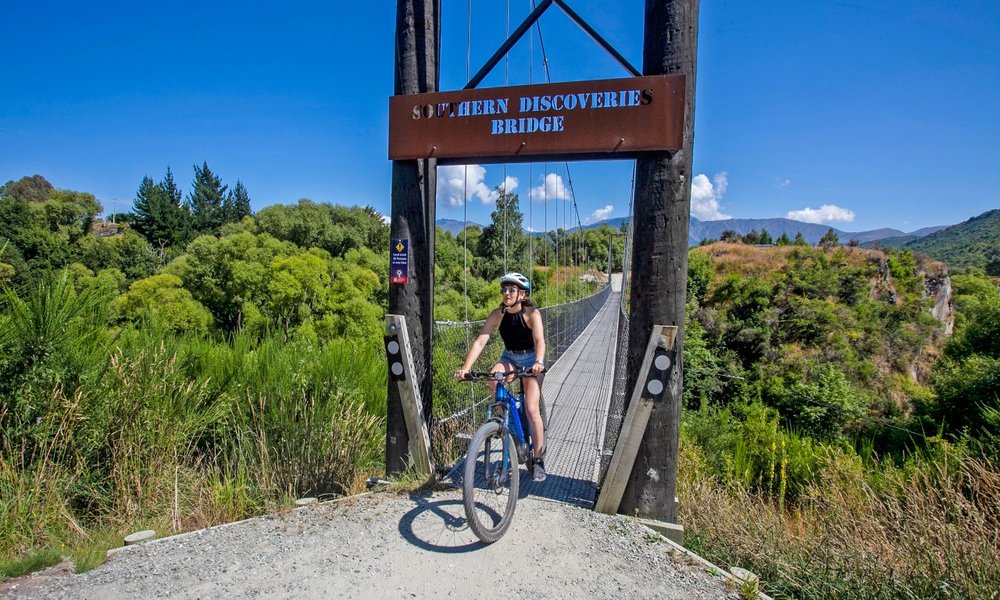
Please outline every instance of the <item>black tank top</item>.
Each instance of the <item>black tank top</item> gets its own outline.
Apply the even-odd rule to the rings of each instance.
[[[524,308],[522,307],[521,311],[514,313],[509,313],[505,311],[498,329],[503,340],[506,348],[511,351],[522,351],[534,349],[534,342],[532,333],[526,322]]]

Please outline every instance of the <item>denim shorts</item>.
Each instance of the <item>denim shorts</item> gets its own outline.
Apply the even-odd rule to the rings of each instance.
[[[536,352],[533,350],[523,353],[512,353],[505,349],[500,358],[500,362],[512,364],[516,367],[525,368],[531,368],[536,361]]]

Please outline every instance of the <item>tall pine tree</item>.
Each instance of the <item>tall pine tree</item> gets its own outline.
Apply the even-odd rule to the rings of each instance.
[[[229,223],[234,222],[238,222],[247,216],[251,216],[252,212],[250,204],[250,199],[247,190],[239,179],[236,184],[226,197],[223,208],[224,218],[224,222]]]
[[[218,234],[219,230],[225,219],[224,203],[228,186],[222,184],[221,179],[210,170],[204,161],[202,167],[194,166],[195,175],[193,183],[193,188],[188,200],[188,208],[191,214],[191,220],[192,228],[196,234]]]
[[[148,241],[163,250],[164,246],[182,244],[187,239],[188,219],[187,214],[181,204],[181,192],[177,187],[169,166],[165,176],[160,183],[154,184],[152,178],[144,177],[135,198],[132,211],[134,215],[132,227],[146,237]]]
[[[478,242],[478,254],[482,261],[478,274],[488,280],[497,278],[505,272],[518,271],[527,274],[531,273],[528,258],[528,241],[523,228],[523,215],[519,209],[519,198],[517,194],[507,192],[504,188],[497,186],[498,195],[495,209],[491,217],[491,223],[484,228]]]

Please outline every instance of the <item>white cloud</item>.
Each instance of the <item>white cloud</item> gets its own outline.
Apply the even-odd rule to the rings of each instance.
[[[710,181],[706,175],[700,173],[693,178],[691,192],[691,214],[701,220],[717,220],[732,219],[730,215],[724,214],[721,210],[721,200],[728,186],[727,172],[720,172]]]
[[[555,173],[550,173],[545,176],[543,184],[530,189],[530,199],[533,201],[542,201],[565,200],[570,198],[570,191],[565,185],[561,176]]]
[[[483,204],[490,204],[496,202],[496,192],[492,190],[485,183],[486,169],[480,165],[449,165],[437,167],[437,201],[446,201],[450,207],[461,207],[467,201],[474,197],[479,198]],[[517,179],[509,176],[505,180],[506,189],[511,192],[517,188]]]
[[[787,178],[785,178],[785,179],[777,181],[776,186],[780,189],[786,188],[790,186],[791,184],[791,180]]]
[[[509,175],[505,177],[504,183],[500,186],[508,193],[514,193],[518,186],[518,178]],[[483,204],[495,204],[499,196],[498,190],[494,189],[489,193],[488,201],[484,200]]]
[[[854,220],[855,214],[853,211],[833,205],[825,204],[818,209],[807,208],[800,210],[790,211],[786,214],[786,218],[803,222],[819,224],[838,221],[845,222],[850,222]]]
[[[602,208],[596,210],[584,221],[588,224],[607,219],[612,212],[614,207],[611,205],[607,205]]]

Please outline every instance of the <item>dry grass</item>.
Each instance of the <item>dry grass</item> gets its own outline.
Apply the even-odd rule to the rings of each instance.
[[[690,249],[692,253],[699,252],[709,256],[715,269],[718,278],[730,274],[737,274],[743,276],[765,277],[775,275],[787,269],[790,255],[797,253],[808,253],[812,252],[838,259],[838,264],[860,266],[884,260],[884,254],[881,250],[852,247],[841,247],[834,249],[825,249],[797,246],[783,246],[759,247],[738,243],[718,242]]]
[[[927,466],[914,472],[893,469],[880,474],[872,484],[862,476],[860,463],[842,458],[830,461],[819,483],[811,487],[797,505],[782,511],[772,499],[708,479],[683,478],[681,519],[700,551],[715,561],[745,567],[761,575],[765,590],[779,597],[824,598],[996,598],[1000,583],[1000,474],[994,465],[970,459],[960,461],[957,467]]]

